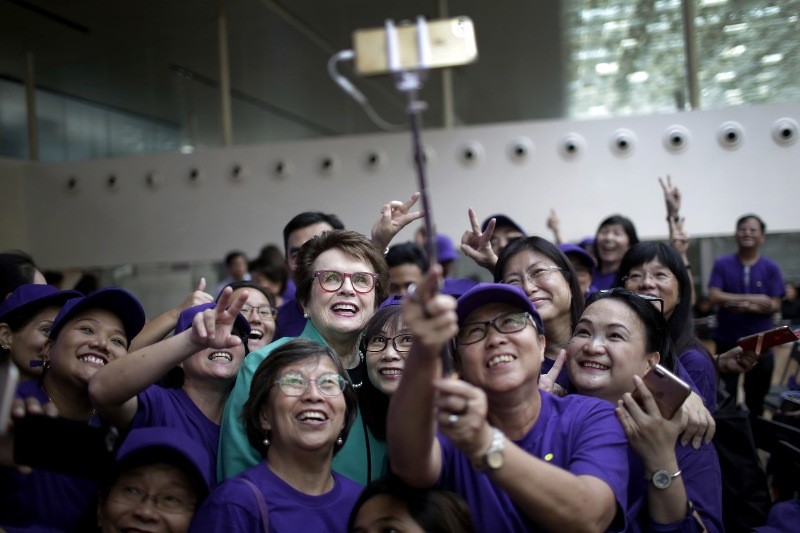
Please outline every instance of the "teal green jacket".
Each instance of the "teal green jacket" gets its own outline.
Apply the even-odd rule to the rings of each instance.
[[[235,385],[227,401],[222,418],[217,465],[218,482],[221,482],[261,462],[262,458],[256,450],[250,446],[246,433],[245,426],[240,416],[243,407],[249,396],[252,378],[261,362],[276,348],[295,338],[283,338],[247,355],[237,377]],[[356,419],[343,447],[333,458],[333,470],[362,485],[378,478],[385,472],[387,454],[386,443],[375,438],[368,430],[359,410]],[[304,338],[328,345],[309,320],[305,328],[298,338]]]

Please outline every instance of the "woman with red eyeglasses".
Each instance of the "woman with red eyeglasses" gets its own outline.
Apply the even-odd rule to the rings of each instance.
[[[304,243],[298,254],[294,277],[297,288],[296,296],[302,307],[308,323],[299,337],[318,342],[332,349],[340,359],[354,387],[359,388],[367,378],[366,368],[358,349],[360,335],[378,306],[387,297],[388,281],[388,268],[381,252],[362,234],[344,230],[329,230]],[[218,477],[220,481],[236,475],[261,461],[260,453],[249,442],[240,414],[249,394],[253,376],[260,363],[276,349],[294,338],[282,338],[250,354],[239,373],[235,387],[227,403],[223,417],[218,460]],[[333,470],[363,485],[379,476],[385,460],[385,443],[378,441],[366,432],[354,432],[334,459]],[[361,415],[359,411],[355,427],[362,427]]]

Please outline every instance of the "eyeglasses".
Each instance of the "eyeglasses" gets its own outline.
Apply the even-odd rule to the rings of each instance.
[[[144,503],[147,499],[151,499],[155,507],[159,510],[166,513],[174,514],[190,512],[196,507],[195,503],[188,502],[173,494],[161,494],[151,495],[137,487],[123,485],[121,486],[114,486],[109,493],[109,499],[128,506],[135,506]]]
[[[320,271],[315,271],[314,275],[318,280],[322,289],[328,292],[337,292],[343,285],[345,278],[350,278],[353,289],[359,293],[369,293],[374,289],[378,276],[376,273],[364,272],[344,273],[331,270],[322,270]]]
[[[662,298],[648,294],[636,293],[627,290],[623,288],[617,287],[618,288],[608,289],[598,291],[598,294],[605,295],[612,295],[616,293],[629,294],[640,298],[646,300],[654,305],[661,313],[663,316],[664,302],[663,298]]]
[[[310,382],[314,382],[319,390],[323,395],[332,397],[340,395],[345,388],[347,383],[344,377],[336,373],[329,373],[323,374],[314,380],[310,380],[301,374],[296,372],[292,372],[284,375],[273,383],[279,385],[281,391],[286,395],[292,397],[302,396],[307,391]]]
[[[642,272],[634,271],[622,278],[622,282],[627,285],[628,281],[637,285],[641,284],[648,276],[652,278],[656,284],[662,286],[668,284],[671,279],[676,279],[676,276],[670,273],[664,271],[650,272]]]
[[[277,314],[277,310],[270,306],[254,307],[246,304],[241,307],[241,312],[245,317],[249,317],[251,313],[255,311],[259,318],[263,319],[267,319],[274,318]]]
[[[398,335],[392,338],[388,338],[384,336],[378,335],[373,336],[368,342],[366,348],[366,352],[384,352],[390,341],[397,352],[404,353],[409,351],[413,342],[413,336],[407,333]]]
[[[487,337],[490,324],[500,333],[508,334],[518,332],[524,329],[528,323],[532,323],[532,316],[527,312],[520,313],[510,313],[502,315],[490,321],[469,323],[460,328],[457,335],[457,340],[459,344],[464,345],[472,344],[481,341]]]
[[[532,284],[536,285],[541,282],[547,279],[553,272],[562,270],[561,268],[554,265],[550,265],[548,266],[535,266],[529,269],[523,274],[522,278],[516,277],[519,275],[513,275],[510,277],[503,280],[503,283],[522,287],[525,279]]]

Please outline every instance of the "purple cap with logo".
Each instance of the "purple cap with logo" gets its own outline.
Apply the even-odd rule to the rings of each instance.
[[[201,313],[208,309],[214,309],[217,303],[206,303],[188,308],[181,312],[178,319],[174,333],[178,334],[190,328],[194,318],[199,313]],[[251,331],[251,327],[245,316],[239,313],[234,321],[234,327],[247,337]]]
[[[9,295],[4,301],[0,302],[0,322],[5,322],[7,318],[29,318],[40,310],[50,306],[62,306],[67,300],[82,296],[79,292],[72,290],[60,291],[51,285],[35,284],[26,284],[20,286]]]
[[[166,463],[180,468],[189,476],[199,493],[200,499],[204,498],[208,493],[213,485],[213,481],[210,477],[213,465],[206,449],[184,432],[175,428],[159,427],[150,427],[131,430],[117,452],[116,472],[120,473],[129,469],[151,464]]]
[[[521,288],[514,285],[494,283],[481,283],[464,293],[457,301],[457,313],[459,326],[463,325],[468,316],[474,311],[484,305],[502,303],[513,305],[530,314],[535,324],[539,334],[544,334],[544,328],[541,317],[533,304]]]
[[[49,336],[50,339],[56,339],[63,326],[71,319],[81,312],[95,308],[105,309],[117,316],[122,323],[129,343],[141,330],[145,323],[145,313],[138,299],[132,294],[126,290],[118,287],[108,287],[100,289],[85,296],[68,300],[64,305],[53,323]]]
[[[596,268],[596,260],[583,248],[577,245],[570,243],[562,243],[557,245],[563,253],[569,257],[570,255],[579,257],[585,265],[592,269]]]

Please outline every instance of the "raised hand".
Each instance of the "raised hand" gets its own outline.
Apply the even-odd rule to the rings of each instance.
[[[201,277],[200,281],[196,290],[189,294],[180,305],[179,308],[182,311],[195,306],[212,302],[214,301],[213,296],[205,291],[206,287],[206,281],[204,277]]]
[[[421,196],[419,192],[415,192],[408,201],[404,202],[395,200],[383,205],[381,209],[381,214],[379,218],[374,224],[371,230],[371,234],[372,242],[381,250],[385,249],[397,233],[410,223],[422,217],[423,213],[420,211],[409,213],[409,211],[416,203]]]
[[[681,205],[681,194],[677,186],[672,185],[670,176],[666,175],[666,181],[659,177],[658,179],[663,191],[668,217],[674,217],[678,215]]]
[[[668,220],[669,228],[670,244],[681,256],[684,260],[684,262],[688,262],[687,256],[690,240],[690,236],[684,229],[685,218],[678,218],[676,221],[673,217],[669,217]]]
[[[421,282],[417,286],[414,293],[407,296],[402,303],[404,324],[408,327],[414,338],[413,352],[417,346],[438,356],[443,345],[456,335],[458,330],[455,299],[451,296],[438,293],[437,288],[442,276],[442,270],[440,265],[436,264],[431,267]]]
[[[195,315],[190,332],[190,339],[194,344],[220,349],[233,347],[242,343],[242,339],[232,333],[234,323],[248,297],[248,291],[242,291],[236,298],[232,298],[232,291],[231,287],[226,287],[222,292],[215,308],[206,310]]]
[[[562,349],[559,353],[550,371],[545,374],[540,375],[539,384],[539,390],[544,391],[559,396],[564,396],[568,393],[564,388],[557,384],[557,379],[566,361],[566,351]]]
[[[471,258],[479,265],[493,272],[498,259],[491,246],[491,238],[493,234],[496,222],[494,218],[490,220],[485,231],[482,231],[478,223],[477,216],[473,208],[469,208],[468,212],[471,228],[464,233],[461,240],[461,249],[467,256]]]

